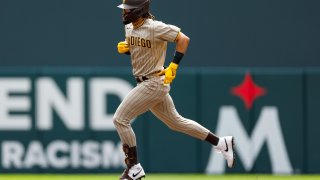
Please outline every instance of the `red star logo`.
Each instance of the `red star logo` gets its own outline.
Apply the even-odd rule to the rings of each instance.
[[[254,102],[257,98],[265,95],[266,94],[266,90],[263,88],[254,83],[254,82],[250,73],[246,73],[245,77],[242,83],[239,85],[231,89],[231,93],[236,96],[239,96],[243,101],[245,105],[246,109],[251,109]]]

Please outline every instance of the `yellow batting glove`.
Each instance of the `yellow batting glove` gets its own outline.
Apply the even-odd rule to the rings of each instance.
[[[119,42],[117,46],[118,50],[119,53],[122,54],[129,52],[129,44],[125,41],[121,41],[123,42]]]
[[[176,75],[176,71],[178,67],[178,64],[171,62],[169,66],[170,67],[168,67],[160,72],[161,73],[158,73],[159,76],[164,75],[165,75],[164,84],[164,85],[168,85],[171,84],[174,79],[175,79]]]

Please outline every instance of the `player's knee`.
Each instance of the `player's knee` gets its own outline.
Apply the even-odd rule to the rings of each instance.
[[[168,126],[170,130],[174,131],[178,131],[177,130],[175,126],[170,126],[172,125]]]
[[[118,127],[120,123],[119,117],[118,119],[115,115],[113,118],[113,125],[114,123],[115,127]]]
[[[116,126],[114,127],[127,126],[129,125],[129,122],[127,122],[119,117],[118,116],[114,116],[113,119],[113,124]]]
[[[113,117],[113,123],[116,127],[117,125],[117,119]]]
[[[181,131],[178,125],[176,124],[169,124],[171,125],[167,125],[170,130],[180,132]]]

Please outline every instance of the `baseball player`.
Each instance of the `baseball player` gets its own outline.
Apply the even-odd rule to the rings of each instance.
[[[160,21],[156,21],[154,17],[149,11],[150,0],[124,0],[122,4],[117,6],[123,10],[122,18],[125,25],[125,41],[118,42],[118,52],[122,54],[127,54],[131,56],[131,62],[133,70],[133,74],[137,82],[137,86],[131,90],[118,107],[114,115],[113,121],[122,142],[125,155],[125,162],[127,166],[120,178],[122,180],[136,180],[146,176],[141,164],[138,162],[136,137],[130,123],[131,120],[149,110],[172,130],[180,132],[210,143],[215,146],[221,153],[227,161],[228,167],[232,168],[235,162],[234,143],[234,139],[232,136],[218,137],[207,129],[194,121],[183,117],[179,114],[175,108],[174,103],[169,93],[170,89],[170,85],[176,76],[177,69],[187,49],[190,40],[179,28],[173,25],[166,24]],[[172,61],[167,68],[163,68],[166,56],[167,42],[172,42],[176,43],[176,49]]]

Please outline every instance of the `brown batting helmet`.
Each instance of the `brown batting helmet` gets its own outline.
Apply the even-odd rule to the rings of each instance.
[[[123,3],[118,6],[120,8],[124,10],[126,10],[124,9],[132,10],[128,13],[123,12],[122,19],[123,17],[123,22],[124,24],[128,24],[133,22],[137,20],[141,17],[148,13],[149,13],[150,0],[124,0]]]

